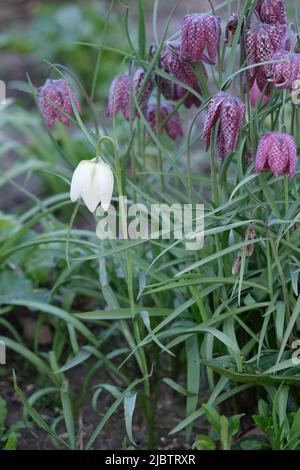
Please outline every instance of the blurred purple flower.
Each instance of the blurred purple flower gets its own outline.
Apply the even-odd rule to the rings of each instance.
[[[284,173],[291,177],[296,174],[297,156],[297,151],[295,141],[293,137],[290,134],[277,132],[269,132],[261,137],[258,145],[256,157],[256,172],[259,173],[270,168],[273,173],[276,176]]]
[[[217,138],[217,148],[219,155],[222,160],[230,153],[235,151],[240,131],[244,120],[246,108],[244,104],[239,100],[224,92],[220,92],[210,101],[204,123],[204,134],[203,134],[206,150],[210,147],[211,131],[219,118]]]
[[[272,64],[270,69],[268,73],[268,80],[273,83],[276,88],[283,89],[287,89],[293,92],[293,89],[295,82],[300,80],[300,53],[293,53],[285,51],[278,51],[273,55],[272,59],[278,61],[280,60],[284,62],[277,62]]]
[[[131,93],[133,93],[137,100],[142,112],[145,113],[147,108],[148,101],[153,89],[153,81],[149,78],[144,84],[145,72],[142,68],[138,68],[133,75],[133,80],[132,91],[131,88],[131,78],[128,72],[114,78],[110,86],[107,109],[107,115],[111,118],[115,117],[118,111],[121,111],[126,119],[130,120],[131,107],[134,106],[134,102],[131,98]],[[139,115],[137,110],[136,115],[137,117]]]
[[[255,107],[258,102],[260,101],[261,105],[263,106],[269,102],[270,96],[266,94],[262,94],[261,90],[258,87],[256,80],[255,80],[252,85],[249,91],[250,103],[252,107]]]
[[[195,62],[202,60],[209,64],[216,65],[217,53],[219,47],[221,32],[221,21],[219,17],[214,16],[207,14],[192,14],[185,16],[183,23],[181,38],[180,55],[184,58],[190,61]],[[207,54],[203,53],[206,47]]]
[[[256,5],[256,10],[260,18],[263,23],[272,24],[279,24],[283,25],[287,23],[286,12],[286,4],[285,0],[258,0],[257,7]]]
[[[186,108],[191,108],[193,104],[198,108],[201,104],[200,99],[193,94],[189,92],[181,86],[169,80],[164,77],[159,77],[159,81],[161,93],[166,99],[174,101],[178,101],[186,95],[185,99],[184,99],[183,103]],[[202,91],[198,84],[196,84],[192,87],[201,95]]]
[[[162,104],[160,108],[160,118],[161,124],[172,112],[172,115],[164,126],[163,130],[165,130],[167,134],[172,140],[176,140],[176,138],[183,135],[182,127],[180,117],[177,111],[174,112],[174,107],[169,104]],[[157,108],[155,104],[149,104],[147,114],[147,119],[153,131],[157,130],[156,129],[157,115]]]
[[[71,93],[72,98],[79,114],[81,114],[81,110],[79,102],[74,90],[63,79],[55,80],[47,79],[45,83],[38,91],[38,103],[43,116],[47,124],[50,128],[54,128],[56,118],[57,119],[67,126],[70,124],[68,117],[64,115],[61,111],[70,116],[73,114],[73,108],[69,93]]]
[[[253,65],[271,60],[276,51],[290,48],[290,33],[286,25],[277,25],[259,24],[247,31],[245,35],[245,48],[247,56],[248,65]],[[249,86],[250,90],[255,81],[260,91],[265,90],[265,94],[269,96],[270,88],[268,85],[267,75],[272,65],[273,64],[266,64],[261,66],[251,67],[247,73],[250,81]]]

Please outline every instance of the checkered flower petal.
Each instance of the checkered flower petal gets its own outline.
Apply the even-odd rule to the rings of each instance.
[[[221,105],[220,118],[217,137],[217,147],[219,155],[222,160],[228,155],[236,149],[237,144],[241,127],[242,127],[246,109],[245,110],[245,105],[235,98],[230,97],[226,97]]]
[[[210,147],[211,132],[212,128],[216,123],[219,118],[219,123],[217,137],[217,148],[219,155],[222,160],[230,153],[234,151],[236,148],[240,132],[245,116],[246,107],[242,102],[226,93],[220,92],[213,98],[208,107],[204,125],[204,139],[206,150]]]
[[[182,29],[180,49],[180,55],[184,58],[192,62],[196,62],[202,60],[210,64],[216,64],[217,52],[219,47],[221,32],[221,27],[220,18],[218,17],[206,14],[193,14],[185,16]],[[207,52],[205,55],[205,48]]]
[[[281,174],[284,173],[291,177],[295,175],[297,163],[297,154],[296,145],[293,137],[289,134],[277,132],[269,132],[261,137],[257,150],[256,159],[256,172],[260,173],[265,170],[270,169],[276,177]]]
[[[272,59],[277,61],[281,60],[283,62],[274,62],[271,67],[269,71],[268,76],[269,81],[273,83],[276,88],[283,89],[289,89],[291,92],[294,88],[294,84],[300,80],[300,53],[292,53],[285,51],[278,51],[273,55]]]
[[[142,112],[146,113],[147,104],[153,88],[153,82],[151,78],[148,79],[146,83],[144,83],[145,76],[145,72],[142,68],[138,68],[134,73],[133,78],[133,84],[131,88],[131,78],[128,72],[114,78],[111,84],[109,94],[107,109],[107,116],[113,118],[120,110],[123,114],[126,120],[130,120],[131,108],[134,104],[131,94],[133,93],[137,100]],[[138,112],[136,112],[136,116],[138,116]]]
[[[256,65],[262,62],[266,62],[271,60],[275,52],[281,50],[288,50],[290,47],[289,31],[286,25],[279,25],[259,24],[247,31],[245,35],[245,48],[247,57],[248,65]],[[248,70],[248,77],[250,81],[250,89],[252,86],[255,79],[261,92],[268,85],[267,76],[273,64],[264,64],[264,65],[252,67]]]
[[[111,84],[109,92],[108,102],[107,109],[107,117],[114,118],[119,111],[123,111],[124,103],[124,97],[130,97],[130,76],[128,72],[124,74],[119,76],[114,77]]]
[[[54,128],[56,119],[60,121],[67,126],[70,124],[68,117],[63,114],[62,111],[70,117],[73,113],[73,109],[70,94],[71,93],[74,104],[77,109],[79,114],[81,114],[81,110],[79,102],[75,92],[63,79],[55,80],[48,79],[43,86],[38,89],[38,103],[43,116],[47,124],[50,128]]]
[[[213,127],[216,123],[220,116],[221,106],[227,94],[223,92],[219,92],[210,102],[208,106],[206,115],[204,123],[204,127],[203,136],[206,149],[207,151],[210,145],[211,136],[211,132]]]
[[[285,0],[259,0],[257,5],[256,10],[260,18],[263,23],[272,24],[280,24],[284,25],[287,21],[286,12],[286,4]]]
[[[169,42],[166,47],[160,61],[161,67],[164,71],[173,75],[174,77],[192,87],[198,81],[196,76],[194,70],[193,66],[182,57],[179,52],[179,44],[177,40],[173,42]]]

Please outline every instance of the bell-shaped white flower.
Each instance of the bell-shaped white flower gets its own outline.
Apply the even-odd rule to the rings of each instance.
[[[73,174],[70,191],[70,197],[73,202],[81,198],[91,213],[94,212],[100,203],[104,211],[108,211],[112,196],[114,184],[114,178],[113,173],[109,165],[105,163],[99,158],[97,158],[90,160],[84,160],[79,163]]]

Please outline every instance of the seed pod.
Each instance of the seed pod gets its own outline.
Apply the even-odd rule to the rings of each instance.
[[[246,239],[250,241],[251,240],[255,240],[256,238],[256,233],[253,227],[249,227],[247,230],[246,235]],[[246,248],[247,255],[250,256],[253,254],[254,248],[254,244],[248,244]]]
[[[233,263],[232,268],[232,274],[233,276],[237,275],[240,269],[242,257],[240,251],[236,256]]]

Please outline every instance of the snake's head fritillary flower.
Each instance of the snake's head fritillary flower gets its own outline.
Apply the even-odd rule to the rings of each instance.
[[[250,80],[250,90],[255,80],[260,91],[265,90],[265,94],[269,94],[270,90],[268,87],[267,75],[271,67],[271,64],[266,64],[259,66],[255,65],[262,62],[266,62],[271,60],[275,52],[281,50],[288,50],[290,47],[290,34],[286,25],[277,25],[259,24],[248,30],[245,34],[245,48],[247,56],[248,65],[254,65],[248,71],[248,77]]]
[[[192,14],[184,17],[182,29],[180,51],[180,55],[184,58],[192,62],[204,61],[209,64],[216,65],[217,55],[220,42],[221,30],[221,21],[219,17],[214,16],[207,14]]]
[[[110,86],[107,109],[107,117],[114,118],[118,112],[124,110],[125,99],[124,98],[130,95],[130,73],[125,73],[121,75],[114,77]]]
[[[277,132],[270,132],[263,135],[260,139],[257,150],[256,159],[256,172],[259,173],[265,170],[270,169],[276,177],[281,174],[284,173],[291,177],[295,175],[297,163],[297,153],[295,141],[293,137],[290,134]]]
[[[100,203],[104,211],[108,211],[112,196],[114,184],[114,180],[113,173],[109,165],[105,163],[99,158],[97,158],[90,160],[84,160],[79,163],[73,174],[70,191],[70,197],[73,202],[82,199],[89,211],[93,213]]]
[[[293,53],[285,51],[278,51],[273,55],[272,60],[282,62],[274,62],[272,65],[268,74],[268,80],[273,83],[276,88],[283,89],[287,89],[293,91],[294,84],[300,80],[300,53]]]
[[[118,111],[121,111],[126,119],[130,120],[131,109],[135,104],[133,96],[137,99],[137,102],[142,112],[145,113],[147,108],[148,101],[153,89],[153,82],[151,78],[148,78],[145,83],[145,70],[139,67],[133,74],[133,83],[131,86],[131,78],[128,72],[114,78],[110,86],[107,110],[107,115],[112,118],[116,115]],[[136,111],[135,116],[139,115],[138,111]]]
[[[231,45],[233,39],[238,25],[238,17],[236,13],[232,13],[228,19],[226,26],[225,33],[225,44],[230,45]]]
[[[174,140],[183,135],[182,127],[180,117],[178,112],[174,111],[174,107],[169,104],[161,104],[160,111],[160,121],[162,124],[164,120],[168,120],[167,121],[163,128],[171,139]],[[157,130],[156,129],[157,124],[157,108],[155,104],[148,105],[147,119],[153,131]]]
[[[172,75],[177,79],[183,82],[192,87],[198,82],[193,66],[193,65],[183,58],[180,54],[180,41],[171,41],[168,42],[160,60],[160,65],[163,70],[168,73]],[[205,74],[205,70],[203,66],[204,72]]]
[[[45,83],[38,91],[38,101],[41,112],[46,122],[50,128],[54,128],[56,119],[60,121],[67,126],[71,123],[66,115],[71,116],[73,112],[72,102],[70,98],[70,94],[79,114],[81,114],[81,110],[79,102],[75,92],[66,81],[62,79],[56,80],[47,79]]]
[[[206,150],[210,147],[211,132],[214,125],[219,121],[217,136],[217,148],[219,155],[222,160],[229,154],[235,150],[237,145],[239,135],[245,116],[246,106],[239,100],[224,92],[219,92],[210,102],[207,111],[204,124],[204,134],[203,134]]]
[[[286,4],[285,0],[259,0],[256,7],[256,10],[260,18],[263,23],[272,24],[280,24],[284,25],[287,21],[286,14]]]

